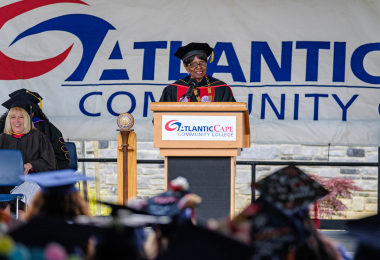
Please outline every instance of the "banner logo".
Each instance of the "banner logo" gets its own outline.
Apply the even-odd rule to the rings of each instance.
[[[82,44],[83,48],[83,56],[77,68],[65,81],[82,81],[91,65],[98,50],[109,30],[116,30],[113,26],[106,21],[98,17],[85,14],[70,14],[50,19],[32,27],[20,34],[16,38],[10,45],[11,46],[18,41],[28,36],[48,31],[63,31],[68,32],[78,37]],[[28,79],[40,76],[52,70],[61,64],[67,57],[73,46],[73,45],[57,56],[49,59],[38,61],[22,61],[13,59],[0,52],[0,63],[7,70],[0,70],[0,80],[9,80]],[[28,11],[44,6],[57,3],[74,3],[86,5],[88,4],[78,0],[23,0],[0,8],[0,12],[8,15],[0,17],[0,29],[8,21]]]

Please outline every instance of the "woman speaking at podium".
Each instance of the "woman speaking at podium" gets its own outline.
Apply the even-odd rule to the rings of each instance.
[[[174,55],[182,60],[185,68],[189,75],[167,86],[163,91],[160,102],[236,102],[231,89],[226,83],[210,76],[206,75],[207,67],[207,59],[211,54],[210,63],[213,61],[213,49],[206,43],[192,43],[179,48]]]

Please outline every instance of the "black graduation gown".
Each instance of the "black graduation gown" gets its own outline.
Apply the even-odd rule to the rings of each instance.
[[[29,174],[40,172],[56,170],[56,162],[55,158],[54,151],[51,144],[46,135],[37,130],[34,130],[19,138],[16,138],[10,135],[4,133],[0,134],[0,149],[16,149],[22,152],[24,164],[29,163],[33,166],[33,171],[30,171]],[[15,186],[2,186],[0,189],[0,193],[3,194],[9,193]],[[6,202],[4,203],[0,203],[0,207],[3,208],[9,204]]]
[[[33,117],[33,119],[39,119],[34,124],[35,128],[46,135],[50,141],[53,147],[56,159],[58,170],[65,169],[69,169],[70,160],[70,156],[61,132],[50,122]],[[5,122],[5,118],[3,114],[2,119],[4,120],[0,120],[0,133],[4,133]]]
[[[64,169],[68,169],[69,168],[70,160],[70,156],[61,132],[51,123],[46,121],[41,121],[34,124],[35,126],[38,130],[46,135],[50,141],[54,150],[58,170]]]
[[[51,144],[46,135],[37,130],[34,130],[19,138],[16,138],[10,135],[4,133],[0,134],[0,149],[17,149],[21,151],[23,155],[24,164],[29,163],[33,166],[33,170],[29,173],[33,173],[56,170],[56,162],[53,149]]]
[[[204,88],[205,90],[208,88],[212,89],[212,102],[236,102],[231,89],[226,83],[210,76],[206,75],[200,83],[199,81],[197,88],[202,92]],[[180,97],[181,97],[183,92],[185,93],[188,87],[188,82],[191,76],[185,76],[185,77],[171,84],[164,88],[162,95],[159,101],[162,102],[178,102]],[[194,94],[190,98],[190,102],[198,102]]]

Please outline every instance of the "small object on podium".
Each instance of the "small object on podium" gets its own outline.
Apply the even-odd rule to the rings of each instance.
[[[133,130],[129,130],[133,127],[134,123],[134,118],[131,114],[127,113],[122,113],[118,116],[117,121],[117,125],[121,128],[116,131],[124,132],[123,135],[123,144],[120,146],[118,146],[118,149],[122,150],[125,145],[129,151],[134,149],[128,145],[128,136],[130,131],[135,131]]]
[[[119,115],[117,119],[117,125],[121,128],[119,129],[125,130],[129,130],[134,124],[134,118],[131,114],[127,113],[123,113]]]

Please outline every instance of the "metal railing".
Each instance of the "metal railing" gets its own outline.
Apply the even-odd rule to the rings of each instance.
[[[377,153],[379,158],[378,163],[362,162],[314,162],[292,161],[236,161],[237,165],[251,165],[251,179],[256,181],[256,166],[260,165],[271,166],[283,166],[291,164],[298,166],[315,166],[346,167],[378,167],[378,179],[379,180],[380,170],[380,146]],[[346,220],[321,220],[321,229],[345,229]],[[91,162],[107,163],[110,162],[117,162],[117,158],[78,158],[78,162],[84,162],[82,163]],[[137,160],[137,164],[164,164],[164,160]],[[377,212],[380,212],[380,180],[378,181],[377,206]],[[252,187],[251,196],[252,203],[255,199],[255,191]]]

